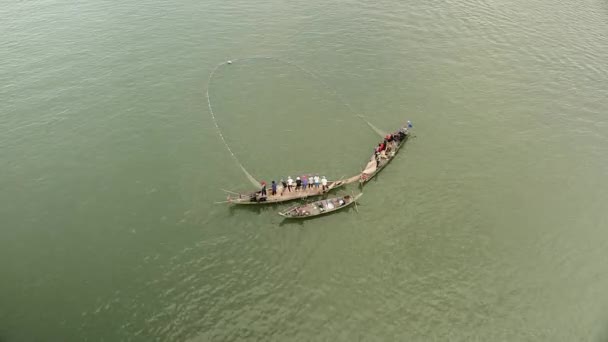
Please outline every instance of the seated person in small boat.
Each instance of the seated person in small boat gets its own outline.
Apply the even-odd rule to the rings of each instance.
[[[392,133],[392,135],[394,144],[397,145],[401,139],[400,138],[399,131]]]
[[[344,199],[342,198],[341,197],[338,201],[339,206],[343,206],[345,203]]]
[[[296,216],[305,216],[310,214],[302,208],[296,208]]]
[[[250,195],[250,202],[264,202],[267,200],[267,196],[266,195],[262,195],[261,191],[258,191],[251,194]]]
[[[388,134],[390,135],[386,135],[384,142],[384,143],[386,147],[385,149],[387,153],[391,151],[393,148],[393,142],[392,135]]]
[[[409,132],[407,127],[401,127],[398,133],[399,133],[400,140],[403,140],[408,134],[409,136]]]

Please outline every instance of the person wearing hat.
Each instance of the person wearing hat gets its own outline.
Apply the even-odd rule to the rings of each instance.
[[[296,185],[295,189],[296,191],[300,191],[302,183],[302,182],[299,176],[297,177],[296,178]]]
[[[324,192],[327,188],[327,182],[328,182],[325,176],[323,176],[321,180],[322,188],[322,189]]]
[[[289,191],[290,193],[293,186],[293,179],[289,176],[288,175],[287,183],[287,187]]]
[[[267,182],[263,181],[261,183],[262,186],[261,191],[261,196],[264,197],[267,195],[266,187],[266,183]]]

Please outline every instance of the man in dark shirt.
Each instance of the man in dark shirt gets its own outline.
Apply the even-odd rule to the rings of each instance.
[[[261,192],[261,196],[264,197],[267,195],[266,186],[266,182],[262,181],[261,184],[262,185]]]

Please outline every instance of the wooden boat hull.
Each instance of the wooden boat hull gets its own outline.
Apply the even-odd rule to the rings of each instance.
[[[349,195],[340,197],[329,198],[325,200],[317,201],[304,205],[296,206],[290,208],[285,211],[279,213],[279,215],[287,219],[306,219],[329,214],[348,207],[355,203],[362,195],[361,193],[354,197]]]
[[[373,178],[384,168],[394,159],[401,148],[406,142],[409,137],[409,133],[399,143],[395,149],[394,154],[387,159],[380,162],[380,164],[372,173],[368,173],[362,172],[359,178],[360,185],[363,185],[368,182]],[[371,160],[375,161],[375,156],[373,156]]]
[[[265,198],[260,198],[259,192],[257,192],[235,196],[229,196],[227,202],[231,204],[240,205],[260,205],[286,202],[311,197],[322,196],[330,191],[341,187],[349,183],[345,180],[340,180],[338,181],[332,181],[328,182],[327,189],[322,190],[322,187],[316,188],[310,188],[305,191],[297,191],[293,190],[290,192],[286,189],[278,188],[277,195],[271,195],[269,190],[267,190],[268,194]]]

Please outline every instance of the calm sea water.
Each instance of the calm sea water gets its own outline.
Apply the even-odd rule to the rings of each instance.
[[[354,341],[606,341],[608,333],[608,8],[604,1],[493,0],[479,1],[314,1],[291,3],[278,1],[90,2],[42,0],[4,3],[0,8],[0,165],[0,341]],[[235,209],[213,204],[226,196],[220,189],[246,190],[250,185],[228,153],[211,121],[205,95],[208,86],[219,126],[242,164],[255,176],[266,181],[313,171],[334,178],[358,173],[379,138],[355,114],[361,114],[380,129],[391,130],[411,119],[417,135],[378,178],[367,186],[358,209],[300,223],[284,223],[276,213],[281,207]],[[219,68],[209,86],[206,81],[214,68],[229,58],[236,62]]]

